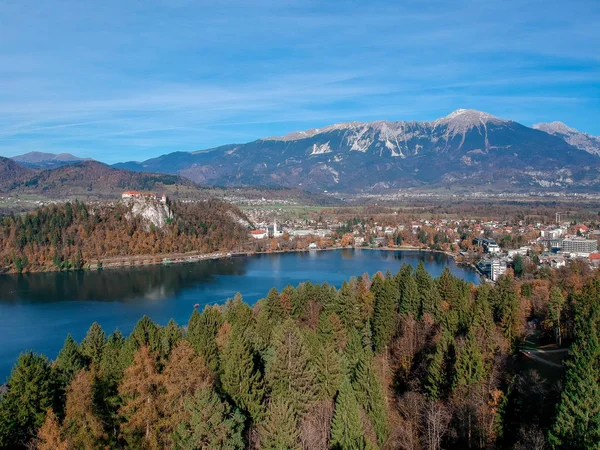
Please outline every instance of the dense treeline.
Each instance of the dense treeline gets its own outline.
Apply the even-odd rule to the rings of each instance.
[[[162,229],[158,229],[140,217],[131,213],[131,207],[124,203],[91,205],[81,202],[69,203],[42,208],[36,212],[14,217],[6,217],[0,221],[0,264],[4,270],[15,272],[49,270],[81,269],[100,258],[195,251],[208,252],[231,249],[247,239],[247,229],[237,223],[234,217],[241,216],[239,210],[227,203],[212,199],[207,201],[190,203],[174,202],[170,204],[174,216]]]
[[[453,276],[447,268],[436,280],[420,265],[414,270],[406,264],[395,274],[354,277],[340,287],[307,283],[272,291],[252,308],[238,296],[221,307],[213,306],[193,313],[185,330],[172,322],[162,328],[144,316],[127,338],[117,331],[107,337],[99,325],[94,323],[80,344],[68,337],[55,362],[27,351],[19,357],[0,401],[0,446],[30,446],[41,450],[118,448],[141,449],[336,449],[547,448],[597,448],[599,440],[600,358],[600,280],[589,274],[565,297],[560,277],[553,281],[545,308],[547,334],[554,339],[558,332],[574,338],[565,378],[565,388],[555,415],[553,396],[544,391],[546,384],[535,372],[520,373],[515,353],[531,315],[531,282],[519,284],[509,275],[493,286],[474,286]]]

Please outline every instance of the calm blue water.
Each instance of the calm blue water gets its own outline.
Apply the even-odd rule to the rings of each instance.
[[[474,283],[480,281],[477,273],[470,268],[458,266],[444,254],[412,251],[377,251],[344,249],[344,250],[266,255],[182,264],[90,272],[47,273],[0,276],[0,384],[5,380],[20,352],[29,349],[55,358],[69,332],[78,342],[84,337],[89,326],[96,320],[103,327],[107,335],[117,328],[125,334],[129,333],[144,313],[163,326],[173,317],[179,324],[186,324],[195,304],[201,305],[222,303],[240,291],[245,301],[251,304],[265,296],[271,287],[279,289],[308,280],[314,283],[329,282],[337,287],[352,276],[389,270],[395,273],[405,261],[415,267],[421,259],[430,273],[437,277],[447,265],[454,274]]]

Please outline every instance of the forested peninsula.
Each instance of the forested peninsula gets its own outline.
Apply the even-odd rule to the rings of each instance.
[[[248,239],[248,227],[241,224],[246,220],[240,210],[231,204],[215,199],[185,203],[168,200],[166,205],[148,200],[140,200],[143,204],[137,208],[126,202],[98,203],[71,202],[44,207],[34,212],[18,216],[11,216],[0,219],[0,272],[31,272],[65,270],[79,270],[104,258],[143,255],[159,255],[169,253],[181,253],[193,251],[205,253],[230,250]],[[147,216],[161,212],[159,206],[168,212],[158,225],[135,211],[140,210]]]
[[[453,276],[448,269],[434,280],[421,264],[414,270],[406,264],[398,272],[351,278],[339,288],[308,283],[271,292],[252,307],[237,296],[223,305],[194,311],[185,329],[172,321],[163,327],[144,316],[127,338],[117,330],[107,337],[99,324],[93,324],[80,344],[69,336],[55,361],[27,351],[20,356],[0,397],[0,447],[49,449],[335,449],[596,448],[600,435],[599,363],[600,277],[576,265],[526,280],[516,279],[509,273],[494,286],[483,284],[477,287]],[[561,382],[550,382],[537,372],[529,369],[519,354],[534,322],[541,342],[571,344]]]

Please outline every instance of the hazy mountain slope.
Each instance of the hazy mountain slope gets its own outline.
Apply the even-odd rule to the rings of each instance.
[[[1,184],[2,193],[22,193],[37,194],[52,198],[60,198],[75,195],[81,195],[100,198],[105,197],[114,197],[120,195],[123,190],[130,189],[171,193],[178,189],[185,189],[196,190],[197,186],[188,179],[173,175],[145,173],[140,173],[116,169],[101,163],[93,161],[85,161],[48,170],[36,171],[25,168],[26,173],[22,170],[14,171],[12,176]],[[17,164],[9,160],[13,164]]]
[[[562,137],[473,110],[458,110],[449,115],[431,122],[392,122],[382,121],[367,123],[353,122],[263,139],[245,144],[225,146],[199,153],[174,153],[140,163],[135,163],[137,167],[158,172],[177,173],[198,182],[230,186],[243,185],[270,185],[301,188],[316,191],[364,192],[413,187],[430,189],[442,187],[466,189],[518,190],[537,188],[595,190],[600,187],[597,171],[600,161],[598,157],[566,142]]]
[[[33,170],[23,166],[8,158],[0,157],[0,191],[5,191],[11,189],[15,184],[20,182],[35,173]]]
[[[30,152],[25,154],[12,157],[11,159],[21,164],[31,168],[50,169],[83,161],[90,160],[89,158],[80,158],[68,153],[57,154],[40,152]]]

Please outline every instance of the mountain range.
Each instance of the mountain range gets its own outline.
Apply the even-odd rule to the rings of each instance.
[[[404,188],[509,191],[519,191],[537,189],[597,191],[600,187],[598,169],[600,165],[600,139],[554,123],[528,127],[513,121],[498,118],[484,112],[461,109],[432,122],[402,121],[350,122],[258,140],[244,144],[234,144],[196,152],[175,152],[142,162],[119,163],[116,167],[139,171],[161,172],[178,174],[200,183],[230,186],[259,184],[302,188],[307,190],[357,193],[364,192],[382,192]]]
[[[481,111],[460,109],[431,122],[405,121],[394,122],[386,121],[341,123],[322,128],[296,132],[279,137],[270,137],[243,144],[232,144],[195,152],[175,152],[141,162],[127,162],[115,164],[115,168],[138,172],[162,173],[181,176],[200,184],[226,186],[250,186],[255,185],[285,187],[317,192],[327,191],[348,193],[385,192],[408,188],[430,190],[515,192],[537,190],[600,191],[600,138],[579,132],[559,122],[543,123],[528,127],[511,120],[502,119]]]

